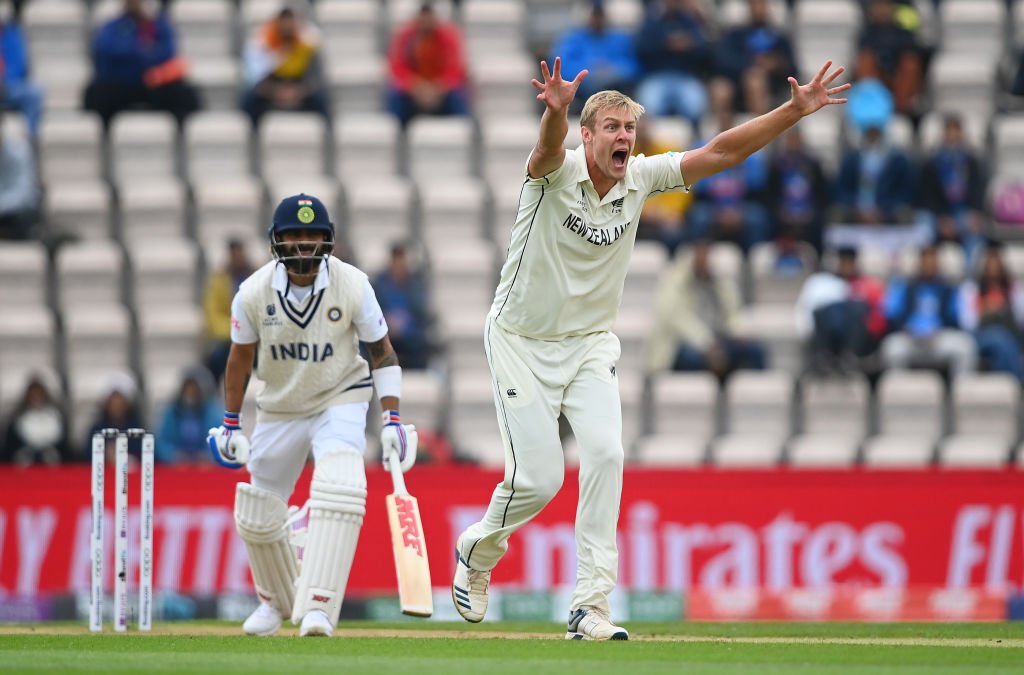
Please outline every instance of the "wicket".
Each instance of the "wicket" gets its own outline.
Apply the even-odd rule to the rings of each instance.
[[[133,429],[123,432],[117,429],[104,429],[92,436],[91,493],[91,548],[90,631],[97,632],[102,631],[103,615],[104,496],[106,453],[107,444],[113,441],[115,453],[115,493],[114,526],[115,539],[114,626],[117,632],[127,631],[129,609],[128,592],[128,439],[139,440],[141,444],[141,469],[139,586],[138,627],[139,631],[150,631],[152,622],[153,579],[154,455],[154,436],[144,429]]]

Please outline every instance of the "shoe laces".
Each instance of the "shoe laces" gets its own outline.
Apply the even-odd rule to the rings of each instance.
[[[468,568],[468,584],[471,591],[482,593],[486,593],[489,583],[490,571],[483,571],[475,570],[472,568]]]

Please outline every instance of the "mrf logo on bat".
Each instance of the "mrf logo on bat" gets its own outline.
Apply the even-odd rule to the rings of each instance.
[[[419,557],[423,557],[423,549],[420,532],[417,523],[416,512],[414,504],[409,500],[400,496],[396,495],[396,509],[404,547],[413,549]]]

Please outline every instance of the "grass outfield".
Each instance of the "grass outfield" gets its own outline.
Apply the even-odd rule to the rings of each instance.
[[[0,628],[0,673],[213,673],[217,675],[275,673],[327,674],[398,673],[460,675],[527,675],[579,673],[586,675],[611,673],[760,674],[805,673],[809,674],[1024,673],[1024,623],[972,624],[695,624],[630,624],[632,641],[603,643],[564,641],[561,625],[495,622],[478,625],[419,622],[395,623],[345,622],[332,639],[294,639],[294,628],[273,639],[240,636],[238,623],[192,622],[157,624],[152,634],[113,635],[108,625],[102,635],[92,635],[80,624],[49,624]]]

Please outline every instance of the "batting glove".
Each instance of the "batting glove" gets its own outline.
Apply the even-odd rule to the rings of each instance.
[[[418,435],[414,425],[405,425],[401,423],[398,411],[383,411],[383,427],[381,433],[382,454],[385,465],[393,458],[397,461],[403,473],[408,471],[415,464],[418,441]]]
[[[225,412],[223,425],[209,429],[207,440],[214,459],[217,463],[225,467],[235,469],[243,467],[247,462],[249,457],[250,443],[246,436],[241,432],[238,413]]]

